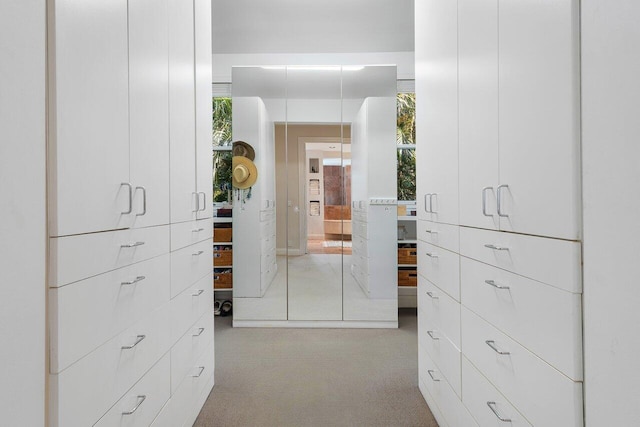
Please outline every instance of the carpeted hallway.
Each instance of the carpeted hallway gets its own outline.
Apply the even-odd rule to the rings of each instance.
[[[216,317],[216,384],[194,425],[198,427],[221,426],[258,426],[262,427],[279,426],[438,426],[417,387],[417,321],[415,309],[401,309],[399,318],[400,326],[398,330],[352,329],[259,329],[231,328],[231,318]]]

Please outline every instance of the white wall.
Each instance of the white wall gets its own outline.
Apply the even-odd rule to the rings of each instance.
[[[45,0],[0,1],[0,216],[0,377],[0,424],[8,426],[43,426],[45,417],[45,332],[46,328],[45,279],[46,246],[45,117],[45,78],[46,74],[45,53],[46,5]]]
[[[640,418],[640,370],[637,363],[640,352],[640,280],[638,267],[640,259],[640,101],[640,3],[636,0],[584,0],[582,6],[582,112],[584,227],[584,321],[586,426],[591,427],[637,425]]]

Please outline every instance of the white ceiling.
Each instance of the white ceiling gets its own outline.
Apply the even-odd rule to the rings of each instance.
[[[213,34],[212,46],[214,54],[273,53],[336,53],[359,52],[410,52],[414,50],[414,0],[212,0]]]

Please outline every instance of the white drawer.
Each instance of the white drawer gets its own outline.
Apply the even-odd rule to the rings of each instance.
[[[582,381],[582,329],[581,296],[497,268],[462,256],[461,261],[461,276],[462,304],[473,311],[575,381]],[[486,281],[495,285],[509,288],[502,289],[489,285]]]
[[[496,426],[507,425],[510,427],[533,427],[487,379],[463,356],[462,361],[463,385],[463,403],[478,423],[482,426]],[[501,421],[498,417],[503,419],[508,421]]]
[[[275,262],[275,251],[271,250],[271,251],[264,253],[262,253],[261,258],[261,272],[271,271],[270,270],[271,268]]]
[[[422,240],[433,245],[447,249],[453,252],[459,252],[460,232],[460,226],[454,225],[446,224],[423,220],[419,220],[417,224],[417,235],[419,240]]]
[[[204,350],[214,338],[214,326],[213,311],[207,311],[201,317],[180,339],[171,350],[171,392],[174,393],[179,385],[199,358]]]
[[[582,412],[582,387],[580,382],[575,382],[517,343],[463,306],[462,313],[463,353],[481,372],[533,425],[549,427],[583,427]],[[498,350],[510,354],[500,354],[489,346],[486,341],[490,341]]]
[[[445,420],[434,398],[433,398],[424,384],[422,380],[419,380],[419,388],[432,414],[437,422],[438,427],[449,427]]]
[[[352,234],[358,237],[360,237],[364,239],[368,239],[369,238],[368,231],[368,225],[366,221],[352,221]]]
[[[151,312],[169,301],[169,253],[161,256],[62,287],[49,289],[52,308],[50,326],[50,368],[52,373],[59,372],[146,316]]]
[[[268,211],[260,211],[260,221],[263,222],[269,221],[274,219],[275,217],[275,212],[272,210]]]
[[[447,294],[435,286],[422,276],[418,275],[418,306],[429,324],[440,333],[444,333],[453,344],[459,349],[461,349],[460,336],[460,303],[456,301]]]
[[[63,427],[92,425],[140,379],[149,368],[169,350],[171,341],[169,340],[170,320],[167,304],[153,312],[144,319],[106,343],[60,373],[50,375],[52,407],[57,407],[57,418],[54,422],[54,426]],[[133,348],[123,349],[124,346],[132,346],[138,342]]]
[[[169,226],[159,226],[146,228],[121,230],[56,238],[50,238],[49,287],[55,287],[61,286],[138,262],[158,256],[169,252]]]
[[[261,236],[262,238],[271,236],[275,236],[275,221],[276,220],[273,219],[262,222],[261,221],[260,228]]]
[[[461,370],[460,365],[461,353],[446,336],[438,331],[430,324],[423,310],[419,307],[419,320],[418,339],[419,345],[422,345],[447,381],[454,390],[457,395],[461,397]]]
[[[186,333],[187,329],[192,325],[207,311],[213,311],[213,272],[211,272],[171,300],[170,304],[171,308],[171,341],[175,342]]]
[[[146,426],[150,425],[170,397],[170,359],[168,352],[164,357],[113,406],[94,426],[99,427],[110,427],[114,426],[123,427]]]
[[[211,240],[213,237],[213,220],[211,218],[207,219],[171,224],[171,251],[175,251],[182,248],[189,246],[207,239]]]
[[[261,248],[263,252],[272,251],[273,249],[275,253],[276,243],[276,236],[271,234],[266,236],[262,237],[261,242]]]
[[[153,423],[151,427],[171,427],[184,426],[188,419],[193,417],[192,411],[194,403],[199,399],[206,388],[207,384],[211,384],[211,380],[214,373],[214,340],[206,348],[198,360],[188,371],[187,375],[178,386],[178,387]]]
[[[460,235],[460,254],[542,282],[570,292],[582,293],[581,264],[581,250],[580,243],[562,240],[471,228],[461,226]]]
[[[213,249],[212,240],[210,239],[171,253],[171,297],[173,298],[205,275],[213,270]]]
[[[417,249],[418,247],[418,272],[456,300],[460,301],[460,280],[459,261],[460,255],[418,240]]]
[[[447,425],[451,427],[477,427],[477,424],[469,412],[464,406],[460,398],[454,391],[426,351],[422,349],[419,355],[421,363],[419,363],[419,378],[429,394],[433,397],[440,412],[444,418]]]

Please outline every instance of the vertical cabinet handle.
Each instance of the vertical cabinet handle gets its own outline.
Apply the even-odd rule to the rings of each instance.
[[[120,184],[122,185],[120,186],[126,186],[128,189],[128,210],[121,212],[123,214],[128,214],[132,213],[133,207],[133,188],[130,182],[124,182]]]
[[[431,196],[433,194],[429,193],[426,193],[424,197],[424,206],[425,212],[429,213],[431,212],[430,207],[430,205],[428,208],[428,199],[430,204]]]
[[[137,338],[134,344],[133,345],[123,346],[122,345],[121,349],[132,349],[135,347],[146,338],[146,335],[137,335]]]
[[[197,207],[197,211],[205,211],[206,209],[206,193],[204,192],[198,192],[197,195],[197,201],[198,199]],[[203,197],[203,201],[202,208],[200,208],[200,195],[201,193]]]
[[[141,395],[137,396],[137,402],[135,406],[129,411],[122,412],[122,415],[131,415],[135,413],[140,406],[146,399],[146,395]]]
[[[438,211],[434,209],[434,205],[433,198],[435,197],[436,202],[435,204],[436,208],[438,206],[437,201],[437,193],[432,193],[430,196],[430,212],[433,213],[437,213]]]
[[[488,217],[492,217],[493,215],[487,212],[487,191],[489,190],[493,190],[493,187],[488,186],[490,187],[484,187],[482,190],[482,211],[483,215]]]
[[[142,216],[146,214],[147,210],[147,195],[146,188],[143,186],[137,186],[136,189],[137,191],[138,189],[142,190],[143,196],[143,208],[142,213],[137,213],[136,216]]]
[[[496,402],[489,401],[488,400],[487,405],[498,419],[503,422],[506,422],[511,423],[512,421],[511,419],[502,417],[499,413],[496,408]]]
[[[195,196],[195,209],[191,211],[193,212],[198,212],[199,210],[199,193],[195,192],[192,192],[192,195]]]
[[[509,187],[508,185],[501,185],[497,187],[497,207],[498,215],[501,217],[507,217],[510,215],[503,213],[502,208],[502,189],[506,188],[510,188]]]

